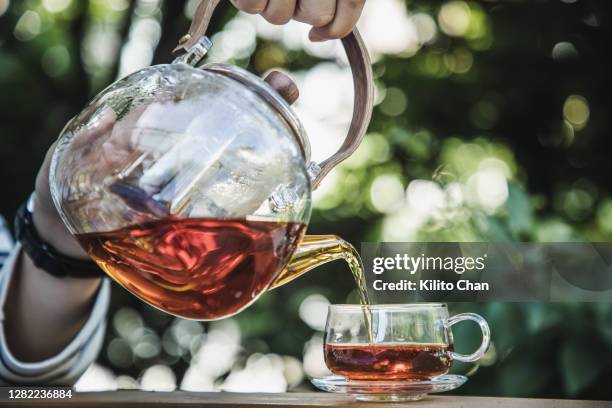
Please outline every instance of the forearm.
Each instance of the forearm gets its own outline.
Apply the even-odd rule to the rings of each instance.
[[[64,349],[82,328],[90,313],[101,279],[91,278],[58,278],[38,268],[23,250],[13,270],[5,305],[5,326],[8,346],[12,354],[19,360],[25,362],[41,361],[55,355]],[[33,219],[37,231],[43,241],[48,243],[61,253],[74,258],[87,259],[86,254],[56,215],[54,207],[36,204]]]
[[[25,362],[41,361],[55,355],[65,348],[80,330],[89,316],[94,298],[101,279],[56,278],[37,268],[24,252],[19,260],[10,285],[5,308],[5,326],[8,346],[12,354],[19,360]]]

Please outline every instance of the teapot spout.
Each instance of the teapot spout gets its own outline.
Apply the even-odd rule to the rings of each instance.
[[[289,263],[282,271],[269,288],[273,289],[288,283],[309,271],[323,264],[337,260],[342,259],[346,261],[358,285],[363,288],[365,287],[365,276],[363,273],[363,267],[360,256],[357,251],[351,244],[337,236],[333,235],[309,235],[303,237],[292,257]]]

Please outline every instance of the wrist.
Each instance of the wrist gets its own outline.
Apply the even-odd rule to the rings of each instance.
[[[79,245],[69,232],[62,232],[52,218],[44,217],[45,212],[38,212],[37,217],[39,221],[38,228],[35,224],[33,214],[35,201],[30,200],[19,209],[15,219],[15,232],[16,238],[21,244],[24,251],[38,268],[43,270],[56,277],[97,278],[103,275],[102,270],[91,259],[78,257],[84,251],[76,246]],[[42,237],[37,228],[44,229],[44,235],[48,241]],[[54,231],[57,235],[52,239],[48,239]],[[59,248],[65,252],[60,252]]]
[[[32,220],[37,231],[41,239],[52,247],[61,254],[72,258],[84,260],[90,260],[87,254],[83,249],[61,220],[60,216],[54,206],[47,208],[39,203],[34,196],[35,203],[32,213]]]

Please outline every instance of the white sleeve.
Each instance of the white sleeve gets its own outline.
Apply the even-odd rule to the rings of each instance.
[[[110,299],[110,282],[105,277],[100,287],[89,318],[75,337],[59,354],[39,362],[21,362],[14,357],[8,348],[6,339],[4,319],[4,310],[7,293],[16,262],[21,252],[21,247],[18,243],[8,256],[0,272],[0,385],[11,384],[73,385],[83,372],[94,362],[100,350],[104,337],[106,322],[106,315]]]

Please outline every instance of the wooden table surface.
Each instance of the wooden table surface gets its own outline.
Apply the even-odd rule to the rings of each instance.
[[[226,393],[169,392],[162,393],[135,391],[117,391],[115,392],[85,393],[73,393],[72,399],[58,400],[8,400],[4,395],[0,400],[0,405],[10,404],[16,407],[50,407],[69,406],[91,408],[119,408],[191,407],[202,406],[208,408],[230,408],[234,407],[259,408],[263,406],[272,406],[278,408],[339,407],[361,408],[366,407],[378,407],[391,408],[395,407],[436,408],[579,408],[612,408],[612,401],[591,401],[478,397],[436,396],[429,396],[420,401],[400,403],[369,403],[356,401],[351,397],[333,394],[319,393],[248,394]]]

